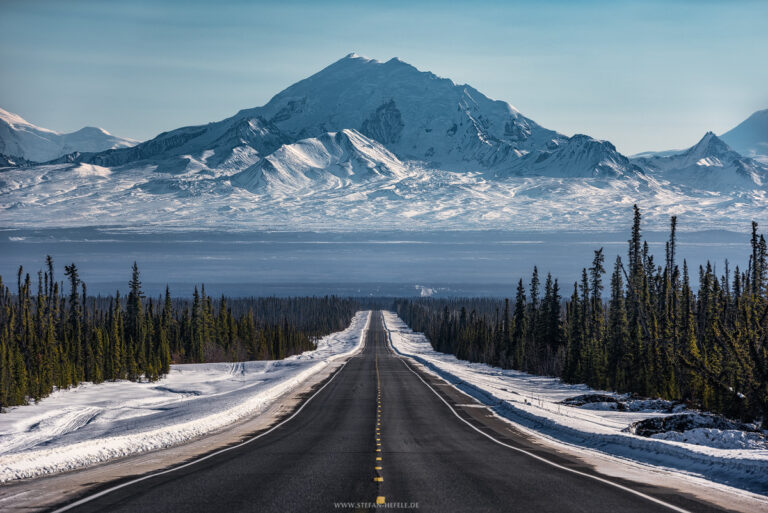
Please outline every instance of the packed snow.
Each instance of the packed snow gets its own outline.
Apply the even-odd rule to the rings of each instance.
[[[459,360],[455,356],[435,351],[422,333],[414,333],[394,312],[384,312],[384,319],[392,347],[397,353],[411,358],[490,407],[499,415],[526,429],[576,448],[594,450],[616,457],[665,468],[763,494],[768,494],[768,446],[764,432],[699,427],[692,421],[691,429],[681,432],[671,430],[646,437],[633,434],[629,426],[647,419],[685,416],[685,408],[668,401],[634,399],[618,394],[591,390],[585,385],[569,385],[556,378],[540,376]],[[695,412],[689,412],[691,416],[701,416]]]
[[[371,315],[361,311],[356,314],[346,330],[329,335],[319,340],[315,350],[277,361],[172,365],[169,375],[158,381],[141,383],[124,381],[88,384],[57,392],[35,404],[11,408],[0,416],[0,483],[75,469],[121,457],[176,445],[215,431],[244,418],[265,411],[274,401],[335,361],[350,356],[361,348]]]

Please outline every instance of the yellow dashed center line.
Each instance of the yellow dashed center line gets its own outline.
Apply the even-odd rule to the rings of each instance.
[[[381,422],[382,401],[381,398],[381,383],[378,362],[378,356],[377,354],[375,362],[377,385],[377,413],[375,433],[376,447],[376,453],[381,453]],[[382,483],[384,480],[381,474],[383,469],[381,456],[377,455],[375,458],[376,463],[374,467],[374,482],[378,483]],[[376,497],[376,505],[385,505],[385,496],[380,495]]]

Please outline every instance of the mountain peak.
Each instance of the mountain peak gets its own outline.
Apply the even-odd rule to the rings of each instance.
[[[70,153],[79,152],[97,152],[117,148],[129,147],[135,145],[137,141],[114,136],[101,128],[88,126],[71,133],[63,133],[40,127],[28,122],[20,116],[0,108],[0,153],[11,156],[37,162],[45,162],[53,160]]]
[[[768,108],[760,110],[759,110],[755,112],[751,115],[749,116],[748,120],[753,119],[764,119],[768,118]]]
[[[728,153],[732,153],[733,151],[729,146],[716,135],[712,131],[708,131],[697,144],[688,150],[688,154],[702,157],[719,156]]]
[[[735,150],[741,154],[759,161],[768,164],[768,109],[763,109],[755,112],[741,123],[721,136],[722,139]]]
[[[111,134],[103,128],[91,126],[86,126],[72,133],[74,134],[85,135],[98,135],[111,136]]]
[[[340,59],[333,64],[348,62],[362,63],[373,62],[378,62],[378,61],[359,54],[355,52],[351,52]]]
[[[323,133],[352,129],[386,146],[401,159],[423,161],[432,165],[464,170],[496,167],[537,147],[546,146],[551,140],[565,138],[556,132],[545,129],[521,114],[507,102],[492,100],[473,88],[419,69],[396,57],[383,62],[352,53],[279,93],[264,106],[239,112],[239,116],[261,115],[294,140],[316,137]]]
[[[38,127],[31,123],[26,120],[19,115],[6,110],[0,108],[0,120],[5,122],[12,126],[29,127],[46,132],[57,133],[52,130],[47,129]]]

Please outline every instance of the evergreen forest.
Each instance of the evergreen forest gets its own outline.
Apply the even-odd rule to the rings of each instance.
[[[113,297],[89,296],[76,264],[65,265],[64,281],[57,281],[50,255],[35,282],[19,267],[15,294],[0,278],[0,408],[39,400],[58,388],[65,388],[86,381],[97,383],[107,380],[157,380],[168,372],[171,363],[191,363],[264,359],[279,359],[313,349],[318,338],[347,327],[358,308],[355,301],[336,297],[266,298],[212,298],[205,293],[205,288],[195,288],[192,298],[173,298],[167,287],[163,297],[147,298],[143,292],[137,265],[133,265],[127,295],[122,296],[117,291]]]
[[[688,405],[745,420],[761,419],[768,426],[768,270],[766,242],[753,221],[748,268],[730,268],[726,260],[722,275],[715,272],[712,262],[691,270],[684,260],[681,267],[676,258],[677,219],[672,217],[664,259],[658,262],[641,236],[641,213],[635,205],[633,223],[626,256],[606,265],[603,249],[595,250],[591,264],[582,270],[581,279],[565,292],[556,278],[541,276],[535,266],[529,283],[519,280],[513,300],[469,299],[433,299],[399,300],[394,304],[398,314],[415,331],[425,333],[435,350],[456,355],[460,359],[538,374],[557,376],[569,383],[584,383],[594,388],[687,402]]]

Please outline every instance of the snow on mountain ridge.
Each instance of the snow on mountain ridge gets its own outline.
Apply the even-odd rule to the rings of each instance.
[[[16,127],[16,125],[28,127],[34,127],[42,132],[57,133],[52,130],[36,126],[26,120],[19,115],[8,111],[4,109],[0,108],[0,120],[5,122]]]
[[[274,152],[249,168],[231,177],[231,184],[252,191],[257,191],[265,187],[272,187],[274,192],[278,189],[291,191],[303,187],[319,187],[323,184],[340,187],[373,177],[402,178],[405,174],[405,165],[383,146],[354,130],[324,133],[316,138],[307,138],[292,144],[284,145]]]
[[[534,148],[546,146],[550,141],[564,139],[561,134],[543,128],[521,114],[507,102],[492,100],[468,85],[457,85],[452,81],[418,69],[398,59],[383,62],[357,57],[346,57],[280,92],[263,107],[241,111],[238,116],[259,113],[272,122],[281,130],[298,139],[347,128],[357,130],[363,134],[384,144],[402,159],[422,161],[437,167],[459,170],[474,170],[496,166],[518,155],[513,150],[529,151]]]
[[[616,150],[615,146],[607,141],[598,140],[583,134],[577,134],[557,144],[549,145],[547,149],[534,151],[527,154],[514,166],[502,174],[508,174],[560,177],[585,177],[618,178],[641,175],[645,172]]]
[[[43,162],[52,160],[73,152],[97,152],[114,148],[131,147],[139,141],[114,136],[105,130],[97,127],[85,127],[71,133],[63,133],[36,126],[18,115],[0,108],[0,152],[6,155],[37,162]]]
[[[277,94],[264,106],[244,110],[219,122],[175,129],[132,147],[92,153],[73,153],[46,165],[0,171],[0,208],[5,226],[43,226],[144,223],[175,226],[264,229],[395,229],[584,228],[604,229],[622,221],[625,208],[639,202],[651,224],[659,219],[665,226],[670,212],[694,214],[701,222],[724,226],[753,213],[757,219],[768,207],[765,172],[759,164],[738,155],[711,133],[689,150],[665,158],[627,159],[609,142],[578,134],[571,137],[543,128],[505,102],[490,99],[474,89],[420,70],[398,59],[382,62],[351,54]]]
[[[748,190],[755,187],[761,187],[768,182],[768,168],[755,160],[743,156],[734,150],[712,132],[707,132],[698,143],[688,149],[674,155],[637,158],[634,162],[646,168],[653,175],[677,185],[682,184],[699,189],[715,191],[738,190]]]
[[[230,175],[244,170],[284,145],[320,136],[325,133],[353,130],[381,144],[403,161],[414,161],[425,167],[462,172],[483,171],[498,175],[591,176],[606,172],[616,177],[636,174],[636,169],[608,143],[595,141],[603,150],[573,152],[580,162],[570,162],[564,150],[548,161],[549,154],[559,148],[571,148],[586,144],[587,139],[574,139],[544,128],[521,114],[507,102],[490,99],[475,89],[418,69],[396,58],[383,62],[350,54],[311,76],[294,84],[276,95],[264,106],[239,111],[236,115],[218,122],[177,129],[128,149],[113,150],[92,155],[74,155],[62,160],[83,162],[104,166],[152,164],[179,174],[200,166],[193,164],[204,152],[213,151],[215,156],[204,164],[211,173]],[[537,158],[523,158],[534,152]]]

